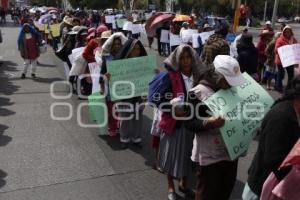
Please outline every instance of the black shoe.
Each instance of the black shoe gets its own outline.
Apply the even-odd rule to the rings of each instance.
[[[137,142],[139,143],[133,143],[134,145],[135,146],[139,148],[143,148],[143,146],[142,142]]]
[[[121,142],[121,149],[127,149],[128,147],[128,143]]]
[[[36,77],[37,76],[33,73],[32,72],[31,76],[34,80]]]
[[[195,194],[193,190],[189,189],[185,189],[179,186],[178,188],[181,193],[182,191],[182,193],[186,195],[184,196],[191,198],[195,198]]]
[[[22,72],[21,79],[25,79],[26,77],[27,76],[23,73]]]

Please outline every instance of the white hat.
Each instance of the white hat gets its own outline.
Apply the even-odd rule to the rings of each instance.
[[[67,33],[70,35],[75,35],[81,30],[81,26],[76,26],[71,29],[73,30]]]
[[[267,21],[266,24],[267,25],[272,25],[271,21]]]
[[[230,86],[238,86],[243,85],[246,81],[246,80],[241,73],[239,64],[237,61],[237,60],[230,56],[226,55],[217,55],[213,63],[215,67],[216,72],[222,74]]]

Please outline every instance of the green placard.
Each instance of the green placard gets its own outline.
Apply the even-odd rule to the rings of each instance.
[[[109,80],[110,88],[109,86],[111,99],[113,101],[132,98],[133,97],[143,96],[147,96],[148,92],[148,87],[149,82],[153,79],[154,75],[154,71],[156,68],[156,56],[152,55],[150,56],[140,57],[120,60],[112,61],[107,63],[107,70],[111,75],[110,82]]]
[[[123,28],[124,25],[127,20],[125,19],[117,19],[116,21],[118,28]]]
[[[91,120],[96,121],[97,124],[100,130],[100,134],[98,135],[108,135],[108,114],[107,110],[106,101],[105,97],[98,92],[97,92],[95,93],[94,93],[88,97],[88,101],[90,117]]]
[[[228,90],[222,90],[216,93],[204,102],[207,105],[214,115],[223,116],[226,120],[225,125],[220,130],[226,147],[231,159],[234,160],[247,151],[251,142],[255,136],[258,129],[261,125],[262,120],[265,115],[270,109],[274,102],[273,98],[251,77],[246,72],[243,75],[247,81],[243,86],[235,87]]]

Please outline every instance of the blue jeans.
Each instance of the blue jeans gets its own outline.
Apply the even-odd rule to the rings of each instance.
[[[276,85],[275,83],[276,87],[276,90],[282,91],[283,89],[283,82],[285,74],[285,72],[283,66],[281,65],[277,65],[278,73],[277,72]],[[287,67],[285,69],[287,71],[288,77],[288,85],[291,82],[294,77],[294,65]]]

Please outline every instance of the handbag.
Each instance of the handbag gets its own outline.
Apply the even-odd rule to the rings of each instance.
[[[43,42],[39,45],[39,51],[42,55],[43,54],[47,52],[47,46],[45,41],[41,41]]]

